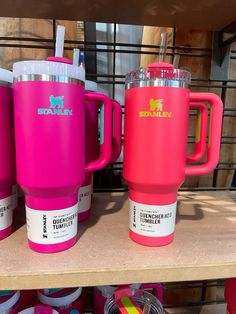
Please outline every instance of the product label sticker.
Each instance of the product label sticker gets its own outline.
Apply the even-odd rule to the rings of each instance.
[[[53,210],[38,210],[32,209],[26,206],[27,230],[29,240],[35,243],[42,244],[55,244],[59,243],[64,242],[73,238],[77,233],[77,226],[78,204],[73,206],[65,209]]]
[[[3,230],[7,228],[12,225],[12,217],[13,201],[13,197],[11,196],[8,197],[0,200],[0,230]]]
[[[176,207],[177,203],[176,202],[172,204],[166,205],[150,205],[138,203],[131,200],[129,200],[129,228],[134,232],[143,236],[158,237],[166,236],[171,234],[174,232],[176,215]]]
[[[82,213],[90,209],[91,207],[91,199],[93,187],[93,184],[89,184],[91,185],[84,186],[79,189],[79,194],[78,213]]]

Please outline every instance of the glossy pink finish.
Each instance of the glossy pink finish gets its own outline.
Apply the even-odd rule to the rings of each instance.
[[[18,82],[14,84],[14,100],[16,140],[16,154],[17,180],[24,191],[26,195],[26,202],[27,206],[39,210],[43,208],[50,210],[72,206],[77,202],[76,193],[84,178],[84,166],[85,162],[84,151],[84,111],[83,100],[84,94],[83,87],[72,84],[52,82],[34,81],[29,82]],[[64,108],[74,111],[72,115],[38,115],[38,108],[50,108],[49,99],[50,95],[64,95]]]
[[[12,226],[10,226],[2,230],[0,230],[0,240],[1,240],[7,237],[11,234],[12,230]]]
[[[47,58],[47,61],[59,62],[60,63],[73,64],[73,61],[70,59],[62,57],[51,56]]]
[[[95,287],[94,287],[93,291],[94,307],[94,314],[100,314],[104,313],[104,306],[107,299],[107,298],[103,296],[101,292]]]
[[[105,142],[100,145],[100,154],[99,158],[95,161],[93,161],[86,165],[85,170],[86,168],[86,172],[92,172],[101,169],[101,168],[106,166],[110,161],[112,149],[112,104],[110,107],[110,101],[108,97],[103,94],[91,92],[86,92],[85,96],[85,100],[93,101],[99,103],[102,99],[102,103],[106,106],[104,106],[104,141]],[[109,103],[109,106],[104,104],[106,104]]]
[[[52,244],[39,244],[28,240],[28,244],[30,248],[34,251],[41,253],[54,253],[58,252],[63,251],[73,246],[77,241],[77,235],[69,240],[60,243]]]
[[[122,123],[122,110],[121,106],[116,100],[112,100],[113,112],[113,132],[112,151],[112,155],[110,161],[110,162],[114,162],[119,158],[121,151],[121,143]]]
[[[211,172],[216,166],[218,164],[220,151],[220,141],[221,135],[222,119],[223,105],[221,99],[217,95],[209,93],[190,93],[190,102],[208,102],[211,106],[210,128],[209,133],[210,133],[207,154],[207,161],[201,165],[187,166],[186,165],[185,174],[189,176],[195,175],[199,175]]]
[[[213,94],[201,93],[191,93],[187,88],[163,87],[143,87],[141,88],[133,88],[126,90],[125,99],[125,121],[124,144],[124,177],[129,186],[129,195],[130,199],[141,204],[158,205],[168,205],[176,202],[177,195],[177,191],[184,181],[186,175],[191,175],[204,174],[212,171],[217,164],[219,159],[219,153],[223,105],[219,97]],[[212,106],[212,117],[210,131],[210,141],[208,149],[207,163],[200,165],[186,166],[186,161],[188,121],[189,107],[190,102],[195,103],[209,102]],[[141,244],[153,246],[158,246],[167,244],[173,240],[173,234],[162,237],[153,237],[140,235],[130,231],[130,235],[132,239]],[[151,104],[151,99],[162,100],[161,108],[153,110]],[[139,114],[147,111],[147,115]],[[157,116],[153,115],[153,112],[157,114]]]
[[[206,151],[207,133],[208,117],[208,109],[206,105],[202,103],[194,103],[190,104],[190,109],[197,109],[200,116],[200,122],[199,120],[200,125],[196,128],[200,127],[197,129],[197,133],[199,130],[199,134],[196,134],[195,147],[195,149],[193,153],[189,156],[187,156],[187,163],[197,162],[201,160],[204,156]]]
[[[90,162],[96,159],[98,155],[99,150],[98,149],[98,107],[99,103],[96,101],[86,101],[85,116],[85,129],[86,143],[85,147],[86,151],[86,161]],[[122,109],[120,104],[116,100],[112,100],[113,118],[113,122],[112,129],[113,127],[112,136],[112,155],[109,162],[115,162],[119,156],[121,151],[121,131],[122,113]],[[91,213],[91,200],[87,210],[82,212],[78,212],[78,220],[81,221],[85,220],[89,218]],[[86,186],[92,184],[92,179],[93,173],[89,172],[85,174],[85,179],[82,186]]]
[[[65,83],[41,81],[26,81],[14,83],[14,100],[16,151],[17,181],[25,193],[27,206],[36,210],[53,210],[67,208],[75,205],[78,201],[78,190],[82,183],[85,177],[85,171],[93,171],[101,169],[108,164],[111,155],[112,133],[111,135],[112,125],[111,119],[112,115],[112,106],[109,98],[104,95],[99,94],[95,95],[88,93],[85,94],[84,89],[81,85],[70,83]],[[95,100],[104,103],[104,130],[105,128],[104,141],[98,159],[85,165],[85,135],[84,124],[85,106],[84,104],[85,96],[87,100]],[[67,241],[50,246],[31,242],[29,243],[30,247],[38,251],[45,252],[55,252],[71,247],[76,241],[75,237]],[[63,104],[61,110],[68,114],[42,114],[43,110],[51,108],[50,101],[50,95],[63,96]],[[59,106],[55,109],[59,110]]]
[[[60,314],[69,314],[73,312],[73,310],[74,310],[82,314],[83,312],[84,314],[84,306],[86,299],[86,288],[82,288],[81,294],[80,295],[75,301],[70,304],[65,304],[65,306],[59,306],[61,307],[54,306],[55,310]],[[77,288],[65,288],[57,290],[49,295],[47,296],[55,299],[58,298],[62,297],[66,294],[71,292],[70,291],[73,293],[76,289]],[[42,293],[43,293],[43,290],[38,290]]]
[[[0,174],[0,199],[4,199],[12,194],[12,186],[15,182],[15,160],[14,137],[14,126],[13,109],[12,88],[4,86],[0,86],[0,139],[1,151]],[[7,237],[11,232],[11,226],[0,231],[0,239]]]
[[[98,136],[98,103],[94,101],[88,101],[88,99],[85,103],[85,136],[86,140],[85,149],[85,158],[86,162],[90,162],[95,160],[98,156],[99,151]],[[90,204],[88,207],[86,211],[80,212],[80,208],[79,207],[78,217],[78,221],[82,221],[87,219],[90,217],[91,209],[91,198],[90,200]],[[88,172],[85,174],[85,178],[82,184],[82,188],[84,186],[90,185],[92,182],[92,178],[93,174],[92,172]]]

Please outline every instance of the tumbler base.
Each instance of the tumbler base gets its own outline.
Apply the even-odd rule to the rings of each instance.
[[[7,237],[11,234],[12,230],[12,226],[10,226],[2,230],[0,230],[0,240],[1,240]]]
[[[76,236],[71,239],[64,242],[59,243],[55,244],[38,244],[28,240],[29,247],[34,251],[41,253],[54,253],[67,250],[67,249],[71,248],[75,244],[77,240],[77,236]]]
[[[171,234],[166,236],[160,237],[149,237],[138,234],[133,232],[134,231],[129,230],[129,235],[132,240],[142,245],[147,246],[151,246],[155,247],[164,246],[169,244],[173,241],[174,237],[174,233]]]
[[[81,213],[78,213],[78,222],[81,222],[90,218],[91,214],[91,208]]]

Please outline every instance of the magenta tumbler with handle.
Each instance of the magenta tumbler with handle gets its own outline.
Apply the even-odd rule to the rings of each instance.
[[[4,69],[0,69],[0,140],[1,150],[0,173],[0,239],[7,237],[11,233],[12,227],[12,212],[14,205],[14,200],[12,194],[12,187],[15,182],[15,162],[14,139],[14,128],[13,107],[12,90],[11,86],[13,77],[11,72]]]
[[[96,101],[87,100],[85,108],[85,135],[86,139],[85,154],[86,162],[90,162],[96,159],[98,155],[99,151],[98,140],[98,107],[100,103]],[[89,218],[91,213],[91,206],[93,187],[93,172],[89,172],[85,174],[85,179],[79,191],[79,199],[78,222],[83,221]],[[119,157],[121,149],[121,127],[122,111],[121,106],[116,100],[111,100],[112,104],[112,112],[113,110],[112,119],[112,154],[109,162],[115,162],[118,157]],[[92,81],[86,80],[85,83],[85,89],[95,94],[98,90],[97,83]],[[103,109],[101,109],[101,113],[100,115],[101,119],[100,128],[100,145],[102,145],[104,138],[103,122],[104,118]]]
[[[112,138],[112,105],[108,97],[102,94],[85,93],[84,86],[84,70],[78,66],[72,65],[70,60],[57,57],[52,57],[45,61],[24,61],[15,63],[13,67],[14,81],[14,102],[15,124],[17,181],[25,193],[26,203],[27,228],[29,245],[32,249],[41,252],[55,252],[65,250],[76,243],[77,233],[78,191],[85,177],[85,173],[98,170],[104,167],[110,161]],[[96,160],[86,165],[85,158],[85,132],[84,128],[85,104],[86,100],[99,101],[104,104],[105,115],[104,126],[105,130],[104,142],[100,147],[100,154]]]

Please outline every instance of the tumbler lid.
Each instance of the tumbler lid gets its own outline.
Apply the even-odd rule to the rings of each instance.
[[[38,75],[42,76],[42,80],[46,79],[46,75],[53,80],[58,81],[52,77],[57,77],[59,81],[61,78],[66,77],[78,80],[85,81],[85,72],[83,68],[70,64],[63,62],[38,60],[33,60],[31,61],[23,61],[17,62],[13,64],[13,76],[15,81],[19,81],[22,76],[26,80],[35,80],[34,76]]]
[[[12,83],[13,81],[13,74],[12,72],[5,69],[0,68],[0,81],[6,82],[8,83]]]
[[[37,305],[39,306],[34,307],[31,307],[23,310],[18,313],[19,314],[34,314],[35,312],[37,313],[37,310],[36,312],[35,310],[36,307],[38,307],[41,311],[39,312],[44,313],[46,313],[46,309],[44,308],[42,307],[44,306],[46,305]],[[54,314],[60,314],[57,311],[51,308],[51,313]],[[40,306],[43,308],[40,309]],[[50,311],[50,308],[49,309]]]
[[[0,306],[0,313],[5,312],[12,308],[18,301],[20,297],[20,291],[15,291],[14,293],[13,291],[13,295],[11,291],[10,296],[10,297],[6,299],[6,300],[2,302],[1,300],[0,303],[1,301]]]
[[[97,92],[98,88],[97,83],[93,81],[87,80],[85,80],[85,90],[90,91],[92,91]]]
[[[17,62],[13,64],[13,73],[14,81],[37,81],[35,80],[43,81],[66,82],[76,82],[73,80],[78,80],[81,85],[84,85],[85,77],[85,71],[82,67],[78,67],[78,65],[72,64],[72,60],[63,57],[64,44],[65,30],[65,26],[58,25],[57,28],[56,40],[55,55],[48,58],[47,61],[41,60],[35,60],[23,61]]]
[[[139,87],[155,86],[178,87],[185,87],[187,88],[191,81],[191,73],[185,70],[177,69],[171,64],[163,62],[157,62],[148,65],[147,69],[143,68],[131,72],[127,74],[125,80],[126,88]]]
[[[58,289],[54,291],[53,292],[53,293],[46,295],[48,293],[44,290],[42,290],[38,291],[38,297],[41,303],[49,305],[51,306],[54,307],[59,307],[68,305],[72,303],[77,299],[79,298],[82,292],[82,288],[79,288],[75,289]]]

